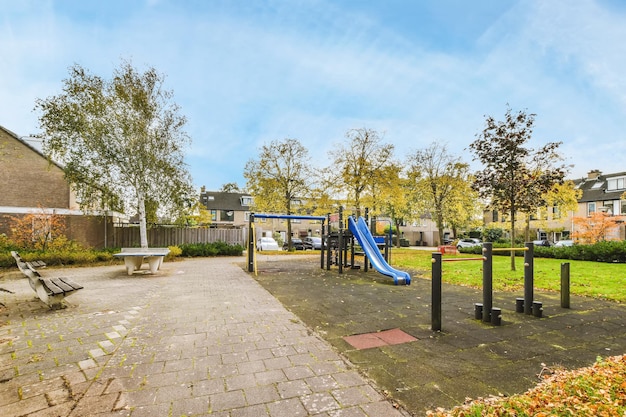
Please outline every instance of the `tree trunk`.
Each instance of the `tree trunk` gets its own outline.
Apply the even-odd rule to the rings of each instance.
[[[148,248],[147,232],[146,213],[145,202],[145,198],[143,194],[143,190],[137,189],[138,205],[139,214],[140,230],[140,242],[141,248],[146,249]]]
[[[438,230],[439,239],[439,243],[440,245],[444,245],[444,238],[443,221],[443,217],[441,213],[441,210],[438,210],[437,215],[436,222]]]
[[[394,219],[394,222],[392,223],[395,223],[397,234],[397,247],[400,248],[401,246],[400,238],[401,238],[400,226],[399,221],[398,219]]]
[[[510,214],[511,216],[511,228],[510,232],[511,236],[511,247],[514,247],[515,243],[515,211],[513,207]],[[511,250],[510,256],[511,266],[511,271],[515,271],[516,270],[515,261],[515,251]]]

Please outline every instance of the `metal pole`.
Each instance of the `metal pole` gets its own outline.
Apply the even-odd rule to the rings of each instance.
[[[326,265],[326,269],[329,270],[331,269],[332,255],[330,240],[331,234],[331,215],[329,212],[328,217],[328,230],[326,238],[323,237],[322,245],[324,245],[321,247],[325,247],[326,251],[327,260]]]
[[[369,268],[369,260],[363,248],[362,247],[363,252],[364,270],[366,272],[368,272]],[[372,228],[370,224],[369,223],[369,209],[367,206],[365,209],[365,222],[370,228],[370,232]]]
[[[339,223],[338,246],[338,258],[339,274],[343,274],[343,265],[344,251],[343,232],[344,234],[343,225],[343,208],[341,205],[339,208]]]
[[[442,305],[441,301],[442,297],[442,254],[435,251],[432,255],[431,263],[432,262],[432,285],[431,324],[431,329],[434,331],[441,331],[442,313]]]
[[[324,269],[324,257],[325,245],[324,240],[325,242],[325,220],[322,220],[321,231],[321,236],[320,259],[320,265],[321,269]]]
[[[524,246],[528,249],[524,253],[524,313],[529,315],[532,314],[532,308],[534,296],[534,244],[531,242],[526,242]]]
[[[561,308],[570,308],[570,263],[562,263],[561,266]]]
[[[484,242],[482,251],[484,259],[483,262],[483,314],[482,318],[483,322],[491,322],[491,312],[493,303],[492,292],[492,283],[493,279],[492,272],[492,242]]]
[[[254,213],[251,213],[249,218],[248,239],[248,272],[254,272],[254,240],[253,231],[254,217]]]

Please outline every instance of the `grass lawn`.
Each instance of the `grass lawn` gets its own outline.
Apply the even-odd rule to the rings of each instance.
[[[543,258],[534,258],[534,287],[540,289],[560,291],[560,285],[561,263],[570,262],[570,294],[606,299],[622,303],[626,301],[626,264],[592,262]],[[510,271],[510,256],[493,255],[493,289],[497,291],[518,290],[523,288],[524,280],[524,266],[523,257],[516,257],[516,271]],[[480,288],[482,284],[482,261],[473,262],[443,262],[443,281],[450,284],[463,285]],[[421,275],[427,278],[431,277],[431,252],[426,251],[400,248],[393,248],[391,257],[393,266],[399,269],[407,268],[416,271]],[[478,257],[471,254],[445,254],[444,258]]]

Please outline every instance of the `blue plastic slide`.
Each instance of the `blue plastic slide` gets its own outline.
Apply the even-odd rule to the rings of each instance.
[[[386,261],[378,248],[368,227],[363,218],[359,217],[358,222],[352,217],[349,217],[349,229],[358,241],[369,261],[378,272],[384,275],[392,277],[395,285],[402,284],[410,285],[411,279],[410,275],[406,272],[397,270],[391,267]]]

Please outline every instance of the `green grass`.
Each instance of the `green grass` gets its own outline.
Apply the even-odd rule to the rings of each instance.
[[[555,291],[560,291],[561,273],[561,264],[568,261],[570,265],[570,294],[606,299],[622,303],[626,301],[626,264],[552,259],[546,258],[534,258],[534,288]],[[516,291],[523,288],[524,280],[524,263],[522,257],[516,258],[516,271],[510,271],[510,256],[493,256],[493,289],[497,291]],[[478,261],[470,262],[444,262],[442,269],[443,281],[452,284],[469,286],[478,288],[482,287],[482,262]],[[431,252],[426,251],[398,248],[393,248],[391,257],[393,266],[399,269],[412,269],[425,278],[430,278],[432,269]],[[443,259],[469,257],[477,257],[477,255],[465,254],[445,254]]]

